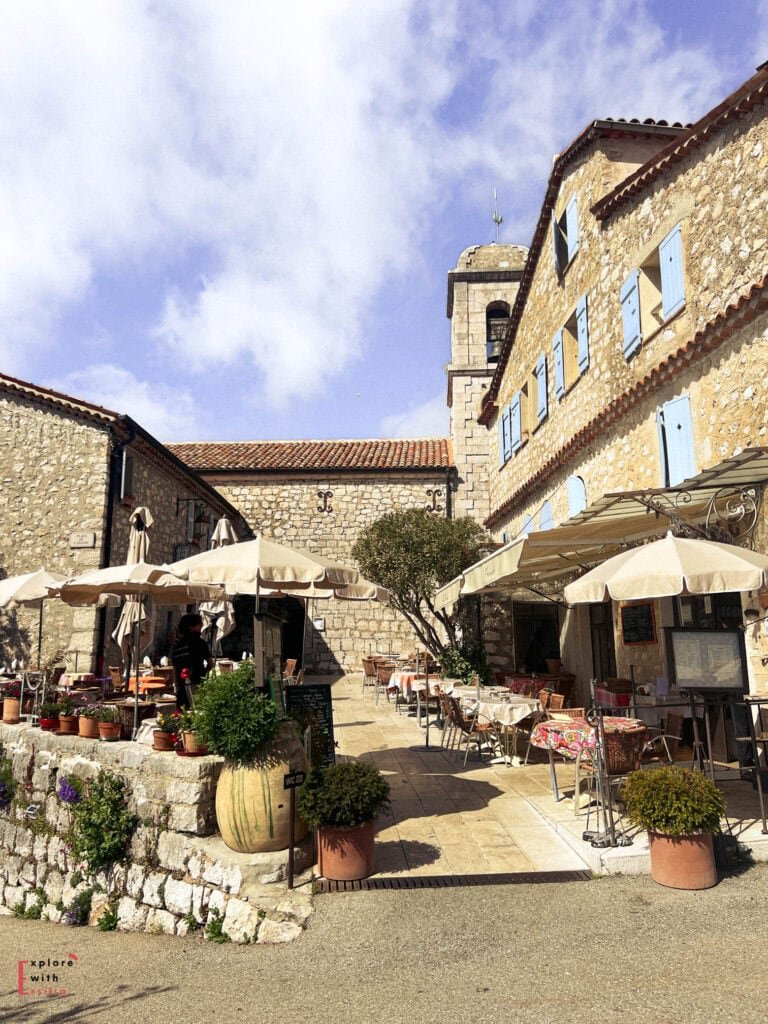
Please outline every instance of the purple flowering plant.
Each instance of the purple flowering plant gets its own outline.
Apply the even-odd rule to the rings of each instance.
[[[83,787],[82,780],[75,778],[70,778],[66,776],[61,776],[58,781],[57,794],[62,803],[69,805],[77,804],[82,800]]]
[[[5,757],[0,757],[0,811],[7,810],[11,804],[14,796],[16,787],[13,778],[11,761]]]

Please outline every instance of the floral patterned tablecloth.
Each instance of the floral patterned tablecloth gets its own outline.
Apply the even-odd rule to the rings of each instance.
[[[532,733],[530,742],[534,746],[559,752],[565,756],[576,758],[583,749],[595,747],[595,729],[583,718],[574,718],[567,721],[562,720],[548,719],[536,725]],[[645,722],[634,718],[605,716],[603,720],[606,733],[629,731],[646,728]]]

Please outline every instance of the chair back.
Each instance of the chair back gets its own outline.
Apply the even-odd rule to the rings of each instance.
[[[395,669],[394,663],[382,663],[380,662],[376,664],[376,674],[378,684],[383,685],[388,684]]]
[[[559,711],[563,709],[565,704],[565,698],[562,694],[549,691],[549,695],[547,707],[547,710],[552,711]]]
[[[605,738],[605,757],[607,773],[612,776],[629,774],[640,769],[641,765],[641,757],[647,738],[647,731],[644,726],[632,730],[616,732],[607,732]]]
[[[116,666],[109,666],[109,671],[113,690],[119,691],[125,688],[125,682],[122,678],[120,668]]]
[[[296,675],[294,681],[294,685],[303,685],[304,681],[304,670],[302,667]]]
[[[543,688],[539,691],[538,698],[541,704],[541,708],[544,712],[549,708],[551,699],[554,692],[546,688]]]
[[[458,698],[450,695],[448,698],[451,707],[453,720],[458,727],[464,731],[469,731],[471,728],[471,724],[465,716],[464,711]]]
[[[286,680],[293,678],[297,663],[297,659],[287,659],[283,669],[283,679]]]

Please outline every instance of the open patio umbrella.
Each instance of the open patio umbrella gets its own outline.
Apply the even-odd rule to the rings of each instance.
[[[37,668],[40,669],[43,616],[43,603],[48,597],[55,596],[59,583],[65,578],[61,575],[49,573],[42,568],[35,572],[6,578],[0,581],[0,608],[12,612],[17,606],[39,607],[37,654]]]
[[[211,650],[214,655],[216,646],[225,637],[235,628],[234,608],[231,601],[225,599],[220,601],[199,603],[198,610],[205,622],[203,632],[210,632],[210,640]],[[237,535],[229,519],[222,517],[216,525],[211,541],[211,550],[238,543]]]
[[[768,584],[768,556],[731,545],[702,539],[689,539],[676,537],[670,533],[663,539],[617,554],[564,588],[565,599],[569,604],[601,602],[608,599],[625,600],[752,590]]]
[[[92,571],[62,583],[59,591],[61,599],[66,603],[77,606],[97,605],[104,595],[124,595],[136,597],[139,602],[149,595],[157,605],[187,604],[192,601],[217,599],[223,596],[221,588],[213,585],[193,584],[174,576],[166,567],[141,562]],[[134,712],[134,736],[138,727],[139,688],[137,684],[135,693]],[[140,630],[140,620],[135,627]],[[139,642],[137,638],[136,650]]]

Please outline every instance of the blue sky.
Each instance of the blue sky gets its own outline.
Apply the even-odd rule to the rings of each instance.
[[[277,6],[261,0],[80,0],[76,2],[2,5],[0,29],[0,369],[129,414],[163,440],[423,436],[447,433],[444,367],[449,358],[449,325],[445,315],[446,275],[465,246],[493,239],[492,189],[498,190],[504,242],[528,244],[554,156],[594,117],[696,119],[768,59],[768,0],[496,0],[286,0]]]

